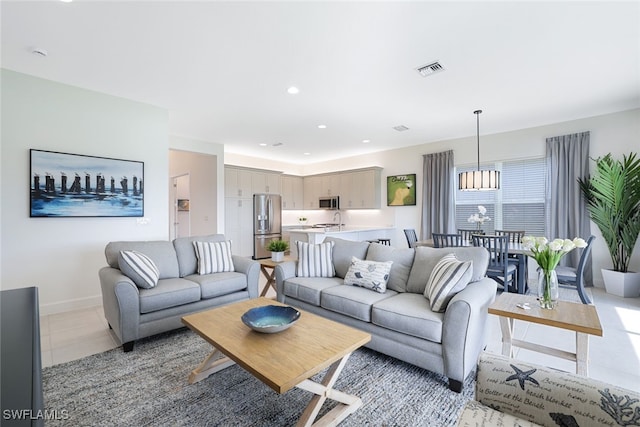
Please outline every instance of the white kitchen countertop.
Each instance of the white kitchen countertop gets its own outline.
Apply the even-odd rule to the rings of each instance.
[[[391,226],[358,226],[346,225],[339,229],[337,227],[323,228],[314,228],[310,227],[302,228],[293,228],[288,230],[289,232],[304,233],[311,233],[316,234],[320,233],[325,234],[335,234],[353,232],[366,231],[385,230],[389,230],[395,228]]]

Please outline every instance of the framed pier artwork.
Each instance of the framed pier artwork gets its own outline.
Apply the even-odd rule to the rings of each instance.
[[[144,217],[144,162],[30,149],[30,217]]]

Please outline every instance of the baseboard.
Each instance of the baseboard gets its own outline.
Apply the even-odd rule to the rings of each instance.
[[[46,304],[40,304],[40,314],[41,316],[66,312],[94,307],[103,305],[101,295],[94,296],[69,300]]]

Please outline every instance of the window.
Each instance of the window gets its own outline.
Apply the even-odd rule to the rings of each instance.
[[[493,164],[481,166],[481,169],[493,169],[501,171],[501,189],[496,191],[456,191],[456,227],[464,229],[476,228],[476,224],[466,221],[470,216],[478,212],[477,205],[483,205],[487,210],[487,214],[492,220],[483,224],[481,228],[489,235],[497,229],[512,230],[525,230],[526,234],[545,236],[545,158],[523,160],[499,162]],[[459,172],[475,170],[477,167],[456,167],[456,176]]]

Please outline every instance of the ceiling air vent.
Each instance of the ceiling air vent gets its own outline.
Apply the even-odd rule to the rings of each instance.
[[[424,77],[426,77],[439,72],[444,71],[444,67],[438,62],[437,61],[427,65],[417,68],[417,71]]]
[[[399,132],[405,131],[410,129],[409,128],[403,125],[397,125],[399,126],[394,126],[393,129]]]

